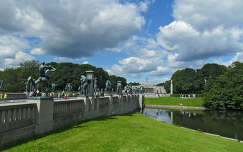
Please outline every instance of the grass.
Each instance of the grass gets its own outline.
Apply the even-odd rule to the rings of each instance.
[[[203,103],[203,99],[201,98],[188,99],[184,99],[177,97],[162,97],[158,98],[145,98],[145,104],[156,105],[173,105],[178,106],[180,105],[187,106],[202,107],[204,102]]]
[[[183,128],[157,121],[141,114],[140,113],[122,116],[114,116],[105,118],[101,118],[96,120],[85,122],[79,125],[74,126],[66,131],[56,133],[13,147],[4,151],[8,152],[79,152],[77,151],[84,152],[242,152],[243,147],[243,143],[214,136],[208,135],[198,131],[193,131],[189,129]]]

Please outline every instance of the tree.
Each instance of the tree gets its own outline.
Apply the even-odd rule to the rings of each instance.
[[[239,110],[243,110],[243,63],[238,62],[234,62],[228,69],[224,74],[218,77],[213,81],[211,81],[207,84],[204,95],[205,106],[212,109],[231,109],[235,110],[235,109]]]
[[[129,82],[128,84],[132,86],[137,86],[142,85],[140,83],[136,82]]]
[[[181,93],[185,94],[186,93],[194,93],[198,90],[196,89],[195,88],[195,81],[197,77],[196,71],[192,69],[188,68],[185,69],[176,71],[172,76],[174,93],[180,94]]]
[[[39,73],[38,70],[40,65],[37,61],[33,60],[31,61],[27,61],[20,63],[19,69],[21,70],[21,75],[22,73],[21,77],[26,80],[29,76],[32,76],[33,78],[37,78]]]
[[[164,87],[167,93],[170,93],[170,88],[171,82],[172,81],[169,80],[165,81],[164,86]]]
[[[214,80],[219,76],[223,74],[227,71],[227,67],[223,66],[225,65],[219,65],[214,63],[212,64],[206,64],[200,69],[195,70],[193,69],[188,68],[176,71],[172,76],[171,78],[173,81],[174,93],[178,93],[177,94],[181,93],[185,94],[186,93],[203,93],[205,85],[205,79],[210,85],[211,83],[210,82]],[[170,92],[170,81],[166,81],[164,84],[164,86],[167,92]]]
[[[223,66],[225,65],[220,65],[213,63],[211,64],[205,64],[199,71],[200,74],[202,78],[207,79],[205,80],[215,79],[219,76],[223,74],[227,71],[227,67]]]

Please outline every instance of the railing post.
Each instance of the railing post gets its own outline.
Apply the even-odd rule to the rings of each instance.
[[[36,134],[43,134],[48,132],[52,130],[53,128],[53,121],[54,103],[53,98],[47,97],[41,97],[36,101],[37,105],[38,114],[37,115],[37,119]]]

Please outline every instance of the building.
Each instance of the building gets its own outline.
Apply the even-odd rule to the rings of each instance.
[[[164,87],[165,86],[159,86],[151,85],[145,84],[147,85],[143,84],[138,86],[141,87],[142,87],[145,95],[145,97],[155,97],[164,96],[168,96],[168,95]]]

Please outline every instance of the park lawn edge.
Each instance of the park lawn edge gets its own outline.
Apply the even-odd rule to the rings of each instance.
[[[204,102],[202,98],[188,99],[182,99],[178,97],[160,97],[158,98],[145,98],[145,105],[155,105],[172,106],[178,106],[195,107],[204,107]]]

